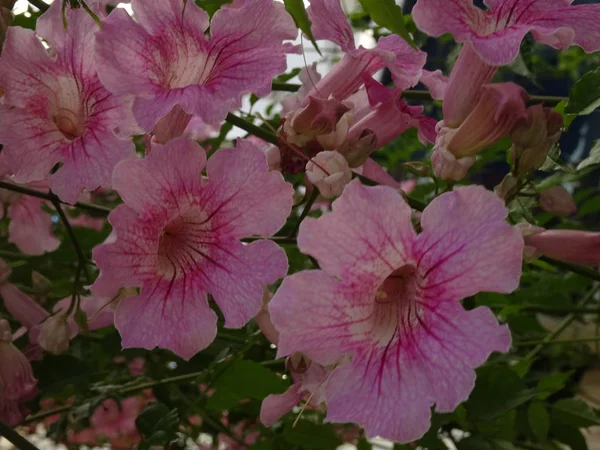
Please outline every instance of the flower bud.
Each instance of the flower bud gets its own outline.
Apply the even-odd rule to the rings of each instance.
[[[306,170],[306,174],[310,182],[314,184],[319,190],[322,196],[326,198],[331,198],[341,195],[344,188],[352,179],[352,172],[345,158],[341,154],[336,151],[325,151],[319,153],[307,163]]]
[[[273,296],[271,292],[265,287],[263,290],[262,305],[261,309],[258,314],[254,318],[261,331],[266,338],[273,344],[277,344],[279,340],[279,333],[271,321],[270,314],[268,310],[268,304]]]
[[[38,340],[39,345],[46,351],[55,354],[61,354],[68,351],[71,334],[71,329],[66,316],[61,314],[50,317],[41,325],[40,334]]]
[[[518,179],[509,173],[505,177],[499,185],[495,187],[494,191],[498,196],[504,200],[506,200],[514,194],[518,185]]]
[[[50,292],[52,288],[52,284],[50,280],[35,270],[31,272],[32,287],[35,293],[42,295],[46,295]]]
[[[544,210],[553,214],[564,216],[568,216],[577,212],[577,208],[572,196],[563,186],[554,186],[544,190],[540,194],[540,207]]]
[[[525,240],[525,244],[523,250],[523,259],[527,261],[533,260],[541,256],[541,253],[533,246],[527,244],[527,237],[543,232],[546,229],[536,226],[532,225],[526,222],[523,222],[516,225],[515,224],[515,228],[519,230]]]
[[[560,229],[562,230],[548,230],[528,236],[524,236],[526,245],[535,247],[537,251],[546,256],[555,259],[575,264],[592,265],[600,266],[600,233]]]
[[[451,153],[443,147],[438,148],[436,147],[431,158],[434,174],[439,178],[443,180],[449,180],[458,181],[465,177],[469,169],[475,162],[475,157],[471,156],[458,159]]]
[[[309,368],[312,362],[307,356],[299,352],[295,352],[287,358],[285,363],[286,367],[286,370],[292,373],[301,374],[306,372]]]

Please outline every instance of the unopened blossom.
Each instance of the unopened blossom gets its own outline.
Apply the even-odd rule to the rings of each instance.
[[[516,125],[527,118],[525,101],[529,98],[524,89],[513,83],[497,83],[485,85],[481,88],[482,94],[474,109],[458,128],[451,128],[447,126],[445,120],[438,124],[438,133],[432,158],[434,162],[434,171],[439,178],[459,180],[473,163],[472,157],[482,150],[492,145],[510,134]],[[471,158],[464,162],[460,163],[461,158]],[[452,158],[453,156],[457,161],[453,163]]]
[[[529,172],[540,168],[546,160],[546,157],[554,145],[558,142],[562,132],[563,122],[562,116],[556,111],[550,108],[545,108],[541,103],[528,108],[526,111],[527,117],[516,124],[510,134],[513,144],[510,151],[513,167],[513,171],[517,176],[525,175]]]
[[[444,119],[449,127],[456,127],[468,116],[479,98],[481,86],[491,82],[499,66],[505,65],[517,58],[522,39],[530,32],[536,41],[564,50],[573,45],[578,45],[588,52],[600,50],[600,4],[571,5],[572,0],[486,0],[488,11],[479,8],[470,0],[418,0],[412,12],[413,19],[418,28],[435,38],[449,32],[457,41],[464,44],[449,81],[444,99]]]
[[[340,195],[345,187],[352,179],[352,172],[345,157],[336,151],[325,151],[319,153],[307,163],[306,170],[306,175],[309,181],[317,187],[321,195],[325,198],[332,198]]]
[[[543,190],[540,194],[540,206],[544,211],[563,216],[568,216],[577,213],[577,207],[571,194],[562,186],[554,186]]]
[[[0,61],[0,84],[5,90],[4,103],[0,108],[0,143],[4,145],[2,153],[3,158],[13,172],[15,183],[27,183],[44,179],[49,176],[50,188],[64,201],[75,203],[82,189],[93,190],[102,185],[110,185],[112,170],[117,162],[133,155],[134,147],[132,140],[118,137],[115,130],[129,128],[127,117],[127,103],[122,96],[114,95],[104,88],[97,75],[93,48],[98,26],[83,8],[73,9],[66,7],[67,29],[63,26],[61,2],[57,1],[38,19],[36,32],[18,27],[10,27]],[[42,44],[40,36],[52,47],[48,51]],[[62,164],[55,173],[49,174],[58,162]]]
[[[1,188],[0,193],[0,206],[0,219],[6,209],[6,215],[10,220],[8,228],[8,241],[16,245],[22,253],[30,255],[38,255],[56,250],[60,244],[60,240],[52,233],[52,215],[43,209],[50,206],[50,202],[31,196],[21,194],[7,190]],[[28,183],[26,187],[41,190],[47,189],[47,182],[38,182]],[[12,178],[7,178],[3,181],[11,182]]]
[[[26,416],[28,412],[24,405],[25,402],[34,398],[37,394],[37,380],[34,378],[31,365],[26,357],[12,343],[12,333],[8,321],[0,318],[0,420],[10,426],[17,426]]]
[[[574,230],[557,229],[555,230],[547,230],[524,237],[526,245],[535,248],[536,251],[550,258],[575,264],[592,265],[600,267],[600,233]]]
[[[270,92],[272,78],[286,70],[286,53],[294,49],[282,41],[296,38],[297,30],[291,17],[285,10],[283,4],[270,0],[240,0],[218,10],[210,21],[207,13],[191,1],[177,0],[160,1],[152,0],[133,0],[131,4],[136,21],[132,19],[124,9],[115,9],[103,22],[103,27],[97,36],[96,57],[98,61],[100,77],[107,89],[117,95],[134,95],[133,111],[137,122],[148,132],[154,129],[162,143],[182,133],[192,116],[197,116],[210,125],[222,121],[228,112],[240,106],[242,96],[251,92],[262,97]],[[210,37],[206,34],[210,26]]]
[[[67,352],[69,348],[69,343],[71,336],[71,330],[66,316],[58,314],[47,319],[40,325],[40,333],[38,339],[38,343],[42,349],[50,353],[57,354],[61,354]]]
[[[299,272],[286,278],[268,306],[272,320],[279,333],[278,358],[300,351],[323,366],[336,365],[325,383],[328,422],[354,422],[364,427],[367,437],[379,436],[401,442],[415,441],[429,429],[432,405],[439,412],[450,412],[470,395],[475,379],[475,368],[483,363],[493,351],[508,351],[511,341],[508,327],[499,325],[491,311],[483,306],[466,312],[458,301],[482,291],[508,293],[517,288],[521,272],[522,236],[504,221],[508,212],[500,198],[478,186],[462,187],[438,197],[429,204],[421,216],[422,233],[416,234],[411,222],[411,209],[397,191],[385,186],[365,187],[356,179],[333,204],[333,212],[302,222],[298,238],[299,249],[317,260],[321,269]]]
[[[143,160],[122,162],[115,170],[113,184],[125,202],[110,214],[109,220],[113,227],[113,235],[108,241],[94,250],[93,254],[101,273],[91,290],[97,295],[111,298],[120,287],[141,287],[141,294],[122,299],[116,308],[115,323],[121,335],[123,347],[168,348],[184,358],[189,358],[212,342],[216,334],[216,315],[208,306],[207,293],[211,294],[223,313],[226,327],[240,328],[259,312],[264,286],[272,283],[287,273],[287,261],[284,251],[272,241],[262,240],[243,245],[239,239],[251,236],[269,237],[282,227],[291,211],[293,189],[278,172],[269,170],[264,153],[248,142],[239,139],[235,149],[220,149],[206,163],[206,153],[197,143],[180,138],[169,142],[166,146],[155,144],[150,155]],[[202,181],[201,173],[205,166],[208,180]]]

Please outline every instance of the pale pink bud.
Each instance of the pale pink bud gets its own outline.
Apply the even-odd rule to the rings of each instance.
[[[472,113],[480,97],[482,86],[491,82],[498,68],[484,63],[479,56],[473,49],[470,43],[466,42],[464,45],[454,66],[448,84],[444,90],[443,117],[448,127],[457,128]]]
[[[431,158],[434,174],[439,178],[443,180],[449,180],[458,181],[465,177],[469,169],[475,162],[475,157],[471,156],[458,159],[446,149],[441,147],[439,148],[435,148]]]
[[[563,186],[554,186],[544,190],[540,194],[540,207],[544,210],[553,214],[564,216],[568,216],[577,212],[577,208],[573,198],[569,192]]]
[[[307,163],[306,170],[306,174],[310,182],[314,184],[319,190],[322,196],[326,198],[331,198],[341,195],[344,188],[352,179],[352,172],[345,158],[341,154],[336,151],[325,151],[319,153]]]
[[[272,298],[272,294],[267,288],[263,288],[262,307],[258,314],[255,316],[255,320],[261,331],[268,340],[273,344],[277,344],[279,340],[279,333],[272,323],[268,309],[268,304]]]
[[[52,290],[52,285],[51,281],[40,273],[34,270],[31,274],[32,283],[32,287],[35,293],[42,295],[46,295]]]
[[[457,157],[471,156],[499,141],[510,133],[518,122],[526,117],[525,101],[529,98],[524,89],[514,83],[496,83],[482,86],[480,98],[472,112],[451,136],[445,136],[445,148]],[[446,127],[449,123],[445,119]]]
[[[350,127],[351,122],[354,120],[352,112],[348,112],[343,115],[332,132],[316,136],[317,142],[326,150],[335,150],[340,149],[347,137]]]
[[[61,354],[68,351],[71,334],[71,329],[66,316],[60,314],[49,318],[40,326],[40,334],[38,340],[40,347],[46,351],[55,354]]]
[[[274,170],[279,171],[281,170],[281,152],[278,146],[272,145],[267,147],[264,151],[268,165],[270,170]]]
[[[537,251],[550,258],[576,264],[591,265],[600,265],[600,233],[571,230],[548,230],[529,236],[525,236],[525,243],[536,248]]]

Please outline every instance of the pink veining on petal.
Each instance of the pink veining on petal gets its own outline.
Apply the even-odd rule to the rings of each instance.
[[[125,347],[168,348],[187,359],[211,343],[216,333],[216,315],[208,306],[206,294],[210,293],[223,313],[226,327],[241,327],[260,310],[263,287],[286,275],[287,261],[284,251],[271,241],[261,240],[246,245],[238,241],[245,236],[272,236],[284,223],[292,208],[293,189],[278,172],[270,171],[264,153],[249,142],[239,140],[236,149],[219,149],[206,164],[205,151],[196,143],[181,138],[170,141],[166,146],[155,144],[150,155],[143,160],[121,162],[114,171],[114,185],[126,203],[110,213],[109,220],[113,226],[113,236],[93,252],[101,272],[91,291],[104,296],[114,295],[120,287],[141,287],[140,294],[120,301],[114,316]],[[208,181],[202,182],[201,175],[205,162]]]

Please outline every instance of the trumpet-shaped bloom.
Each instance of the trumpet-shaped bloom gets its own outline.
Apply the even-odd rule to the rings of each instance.
[[[537,41],[564,50],[574,44],[580,46],[587,52],[593,52],[600,49],[600,23],[597,19],[600,14],[600,4],[571,5],[572,0],[485,0],[490,11],[485,11],[475,6],[472,0],[419,0],[412,11],[413,19],[419,28],[430,35],[437,37],[445,33],[451,33],[457,41],[471,44],[474,50],[486,64],[497,66],[508,64],[517,57],[522,39],[530,32]]]
[[[286,253],[272,241],[264,240],[242,245],[240,238],[251,236],[270,236],[283,225],[291,210],[293,190],[277,171],[269,171],[264,153],[248,142],[238,141],[237,148],[219,150],[207,163],[204,150],[194,142],[179,138],[164,146],[155,144],[149,156],[142,161],[123,161],[115,170],[113,183],[125,203],[110,214],[109,220],[113,227],[113,234],[108,241],[94,250],[94,257],[100,269],[100,275],[92,289],[95,294],[110,297],[121,287],[141,287],[140,295],[121,299],[115,313],[115,323],[121,334],[124,347],[168,348],[185,358],[189,358],[212,342],[216,333],[216,315],[208,306],[206,294],[210,293],[223,313],[226,327],[241,327],[260,310],[263,286],[273,282],[287,273]],[[209,182],[202,182],[201,173],[205,165]]]
[[[563,50],[576,43],[588,53],[600,49],[600,5],[592,4],[571,6],[572,0],[486,0],[490,10],[485,11],[475,6],[472,0],[418,0],[413,10],[412,17],[421,30],[435,37],[451,32],[457,41],[464,44],[445,91],[444,119],[448,127],[457,127],[471,112],[481,94],[480,87],[491,82],[499,66],[510,63],[517,57],[521,42],[529,31],[537,41]]]
[[[520,276],[523,240],[519,232],[505,222],[507,211],[502,201],[489,191],[477,186],[464,187],[437,197],[424,211],[421,218],[422,232],[418,235],[411,225],[411,210],[398,192],[388,186],[365,187],[356,180],[347,186],[340,198],[333,203],[333,212],[316,219],[306,219],[300,229],[298,244],[301,251],[316,258],[322,270],[302,271],[286,278],[269,305],[272,321],[280,333],[278,356],[301,352],[322,365],[338,364],[326,382],[327,420],[334,422],[355,422],[363,426],[367,434],[405,442],[417,439],[429,428],[430,409],[435,403],[437,412],[449,412],[466,399],[474,386],[475,368],[486,360],[492,351],[507,351],[510,345],[510,334],[507,327],[499,325],[491,311],[482,307],[469,311],[463,309],[458,300],[481,291],[508,293],[517,288]],[[351,362],[339,363],[350,355]]]
[[[531,246],[538,252],[548,257],[575,264],[594,265],[600,269],[600,233],[575,230],[549,230],[539,229],[538,232],[529,233],[525,234],[525,242],[527,246]]]
[[[0,143],[4,145],[3,158],[14,174],[14,182],[23,183],[45,179],[57,163],[63,164],[50,178],[50,187],[64,201],[75,203],[82,189],[94,190],[101,185],[109,185],[113,168],[117,162],[132,155],[134,148],[132,140],[119,138],[115,133],[117,126],[122,132],[130,126],[127,116],[127,104],[122,96],[113,95],[104,88],[97,75],[93,51],[97,25],[83,9],[67,9],[68,29],[63,26],[60,2],[54,2],[48,11],[38,20],[37,33],[18,27],[9,28],[0,63],[0,84],[5,90],[4,103],[0,108]],[[44,48],[38,37],[42,37],[51,45],[51,53]]]
[[[100,77],[107,88],[115,94],[130,94],[136,96],[133,106],[135,118],[146,131],[150,130],[177,105],[185,114],[198,116],[207,123],[214,124],[224,119],[227,113],[240,105],[242,95],[253,92],[262,97],[270,92],[272,78],[286,69],[286,52],[292,51],[293,46],[282,44],[285,39],[295,39],[297,30],[290,15],[286,13],[283,4],[269,0],[238,1],[217,11],[210,22],[207,14],[192,1],[176,0],[133,0],[131,4],[137,23],[122,9],[115,10],[105,19],[102,31],[98,33],[96,50]],[[210,38],[204,35],[210,25]]]
[[[422,69],[426,60],[426,53],[412,47],[398,35],[392,35],[381,38],[375,48],[367,49],[361,46],[356,48],[352,30],[341,7],[340,0],[312,0],[310,6],[307,11],[312,24],[311,28],[316,39],[327,39],[339,45],[347,53],[313,88],[309,94],[326,98],[332,97],[343,100],[356,91],[363,83],[365,76],[370,76],[387,66],[390,71],[396,87],[400,89],[406,89],[417,84],[422,74]]]
[[[30,400],[37,395],[37,380],[34,378],[31,365],[23,353],[12,344],[12,335],[10,327],[6,320],[0,318],[0,420],[6,423],[10,426],[16,426],[23,420],[27,413],[26,409],[23,405],[23,402]]]

